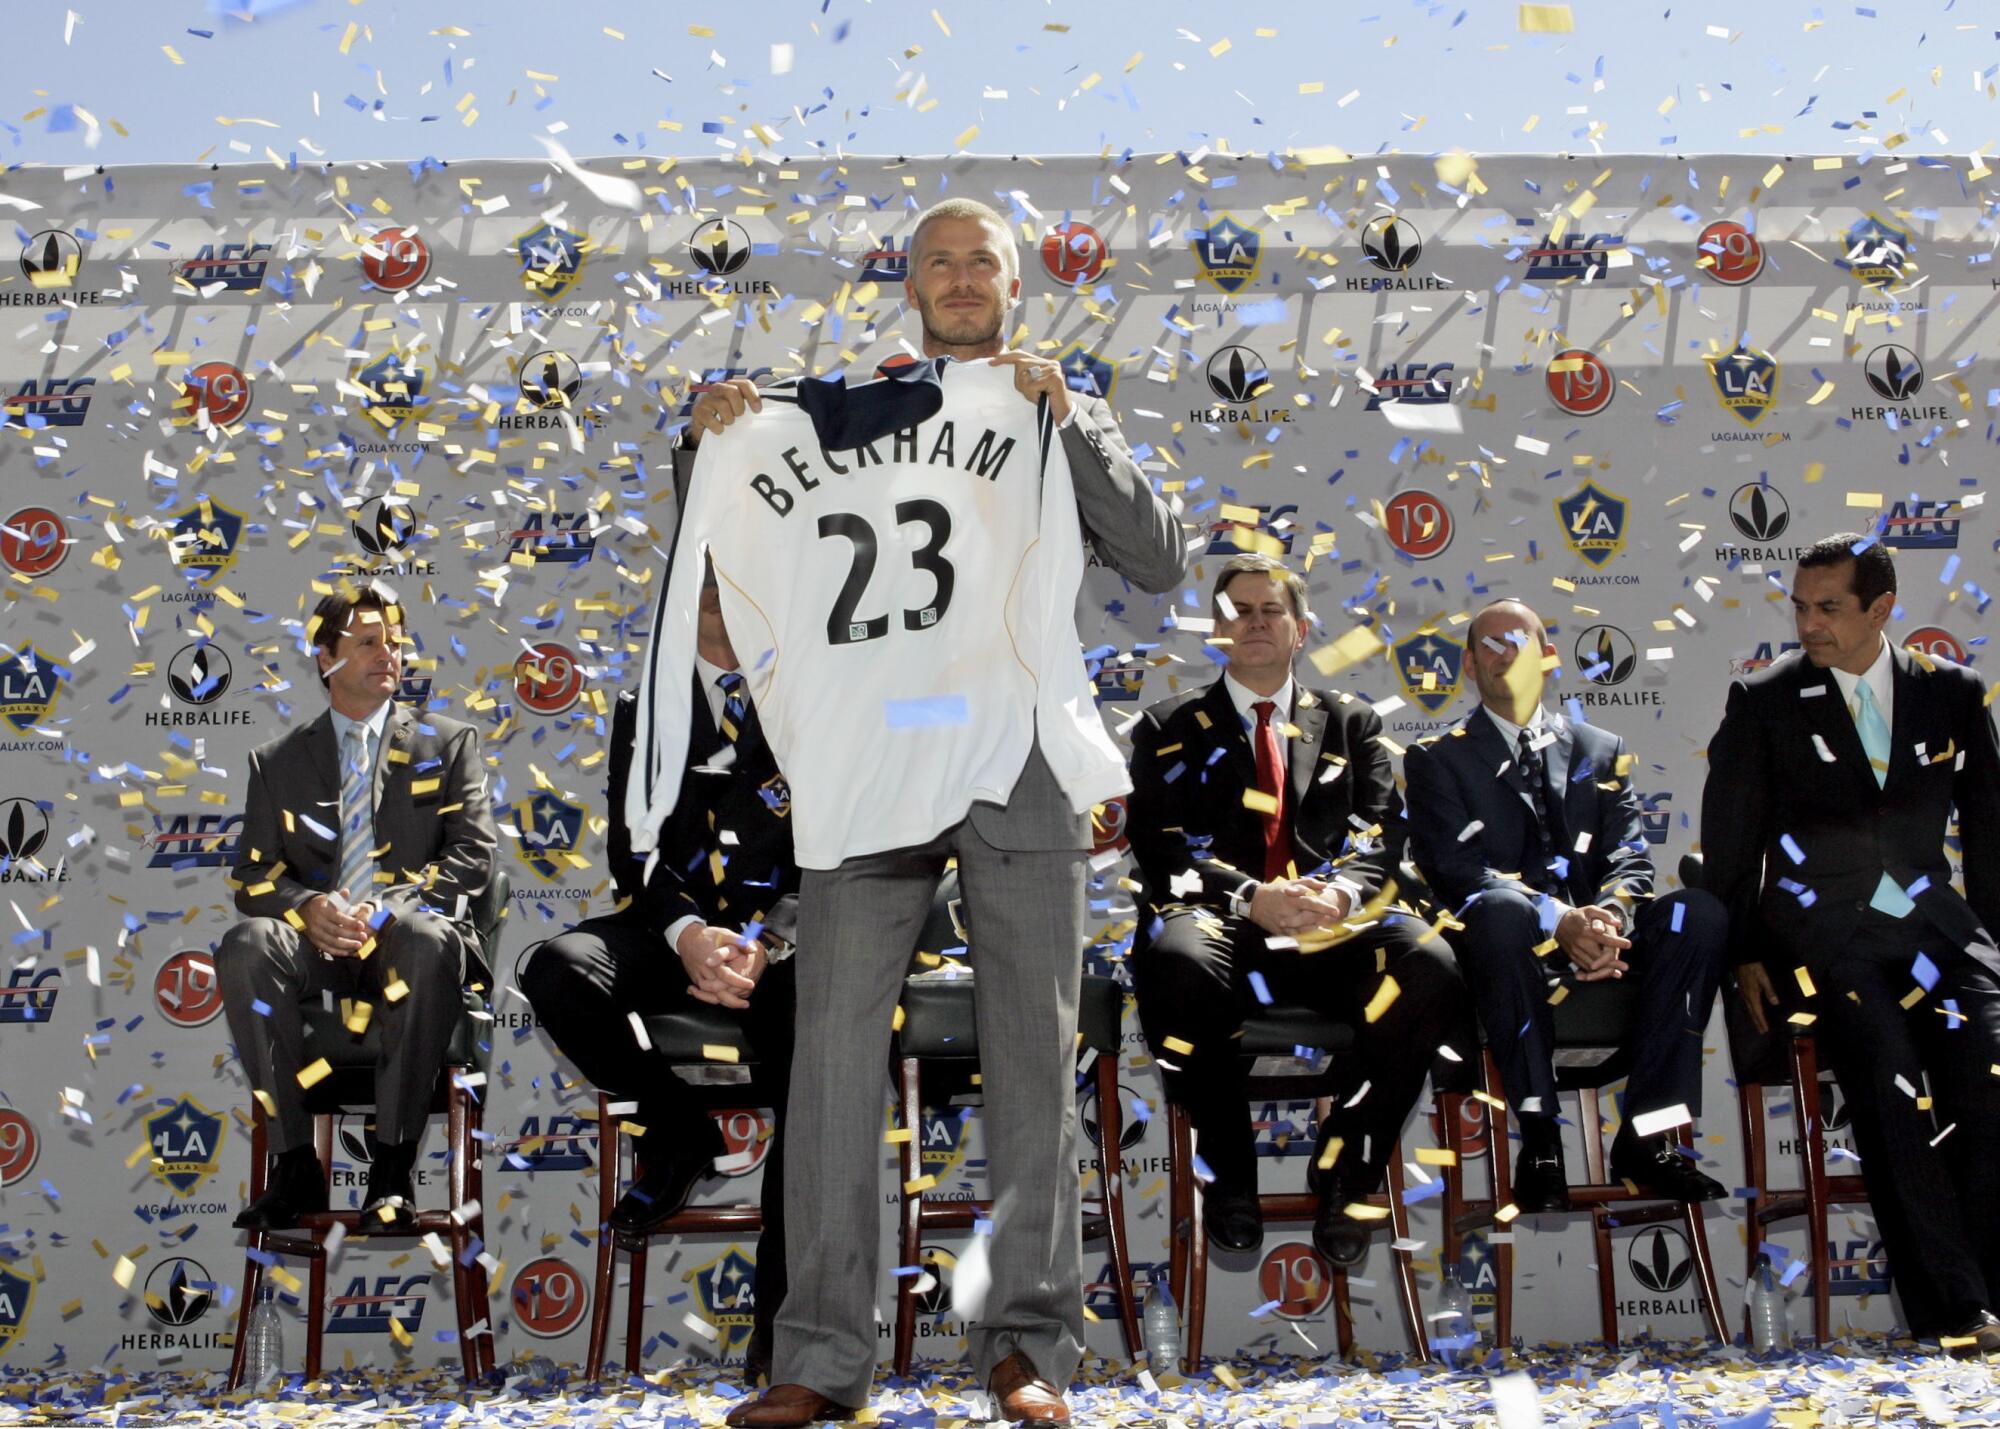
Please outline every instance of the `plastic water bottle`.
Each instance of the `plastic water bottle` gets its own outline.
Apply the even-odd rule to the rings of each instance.
[[[1762,1353],[1790,1349],[1791,1341],[1786,1292],[1776,1281],[1769,1256],[1760,1255],[1752,1278],[1748,1302],[1749,1338],[1751,1351]]]
[[[1476,1358],[1480,1335],[1469,1290],[1460,1282],[1457,1266],[1444,1268],[1436,1300],[1436,1308],[1431,1317],[1431,1347],[1447,1365],[1456,1368]]]
[[[261,1389],[284,1373],[284,1357],[281,1323],[272,1286],[264,1284],[249,1318],[245,1362],[245,1383],[254,1389]]]
[[[1180,1368],[1181,1342],[1178,1309],[1165,1278],[1153,1278],[1143,1307],[1141,1318],[1142,1341],[1147,1351],[1150,1370],[1156,1377],[1170,1372],[1178,1373]]]

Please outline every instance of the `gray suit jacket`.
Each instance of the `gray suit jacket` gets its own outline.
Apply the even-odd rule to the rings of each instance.
[[[396,887],[373,896],[398,917],[427,907],[459,925],[466,948],[467,966],[490,984],[492,970],[484,968],[475,931],[460,910],[485,889],[493,874],[498,839],[489,803],[477,729],[467,723],[433,715],[419,717],[399,703],[389,713],[374,786],[378,868],[397,877]],[[338,752],[330,711],[262,745],[251,752],[243,836],[233,880],[236,908],[247,916],[283,919],[313,897],[332,890],[340,865]]]
[[[1084,538],[1098,561],[1144,591],[1155,595],[1172,589],[1186,576],[1188,551],[1183,529],[1168,505],[1154,490],[1105,401],[1073,391],[1070,396],[1077,418],[1058,432],[1070,467]],[[1074,813],[1036,743],[1006,805],[974,804],[970,819],[982,838],[995,847],[1015,851],[1090,848],[1090,817]],[[673,450],[676,484],[684,497],[695,453],[678,444]]]

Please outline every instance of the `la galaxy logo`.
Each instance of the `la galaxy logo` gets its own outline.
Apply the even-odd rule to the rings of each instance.
[[[0,715],[19,733],[28,734],[35,725],[48,718],[54,707],[64,671],[62,667],[40,652],[32,640],[18,655],[0,660]]]
[[[1242,225],[1230,214],[1222,214],[1212,221],[1206,231],[1194,234],[1191,244],[1201,275],[1225,294],[1234,294],[1255,278],[1261,261],[1261,234],[1259,230]]]
[[[178,567],[194,572],[200,584],[211,585],[236,564],[239,542],[245,517],[243,513],[211,499],[205,499],[172,516],[167,531],[168,545]]]
[[[778,774],[760,784],[758,794],[773,816],[781,819],[788,817],[791,807],[791,789],[783,774]]]
[[[682,1280],[693,1283],[707,1320],[715,1329],[718,1352],[725,1353],[746,1344],[754,1331],[756,1266],[754,1260],[732,1243],[716,1258],[683,1274]]]
[[[575,852],[587,818],[587,809],[544,790],[515,806],[520,836],[518,847],[521,858],[545,880],[554,881],[566,871],[569,860],[559,856]]]
[[[1427,626],[1393,647],[1398,675],[1406,694],[1426,711],[1435,714],[1447,707],[1460,691],[1465,644]]]
[[[17,1275],[4,1266],[0,1266],[0,1354],[9,1348],[24,1330],[33,1298],[34,1282]]]
[[[1740,341],[1731,353],[1706,355],[1704,359],[1721,405],[1747,426],[1754,426],[1776,407],[1780,371],[1778,363],[1769,354],[1751,347],[1744,341]]]
[[[392,351],[366,367],[357,375],[356,382],[365,392],[365,410],[387,426],[408,417],[425,404],[424,393],[426,373],[412,360]]]
[[[1109,401],[1116,383],[1116,369],[1111,363],[1085,350],[1080,342],[1073,344],[1057,356],[1064,374],[1066,384],[1071,390]]]
[[[546,222],[516,237],[515,243],[524,283],[541,298],[551,302],[560,300],[571,291],[579,280],[590,244],[587,235],[555,226]]]
[[[1625,500],[1600,488],[1594,481],[1588,481],[1577,492],[1554,503],[1567,542],[1573,552],[1593,567],[1603,568],[1625,548],[1628,504]]]
[[[1849,272],[1865,286],[1883,291],[1901,285],[1915,249],[1912,233],[1870,213],[1847,230],[1845,256],[1836,261],[1836,266]]]
[[[147,1120],[153,1174],[181,1197],[191,1196],[204,1180],[216,1173],[219,1165],[219,1149],[224,1130],[221,1118],[208,1112],[184,1094],[170,1109]]]
[[[969,1115],[961,1115],[970,1108],[934,1108],[927,1106],[920,1108],[919,1150],[921,1172],[935,1176],[941,1189],[947,1177],[960,1170],[984,1169],[984,1159],[967,1161]]]

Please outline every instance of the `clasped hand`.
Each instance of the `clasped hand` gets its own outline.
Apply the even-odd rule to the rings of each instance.
[[[768,965],[768,951],[760,939],[743,940],[738,931],[696,923],[682,931],[676,947],[690,980],[689,995],[706,1003],[737,1009],[749,1007],[749,997]]]
[[[1621,978],[1630,968],[1620,954],[1631,947],[1631,941],[1619,932],[1623,922],[1615,909],[1601,905],[1588,905],[1569,909],[1559,919],[1555,932],[1558,947],[1576,968],[1577,982],[1588,982]]]
[[[1348,916],[1351,906],[1348,891],[1316,877],[1277,880],[1258,884],[1249,901],[1249,917],[1257,926],[1276,935],[1291,936],[1336,924]]]

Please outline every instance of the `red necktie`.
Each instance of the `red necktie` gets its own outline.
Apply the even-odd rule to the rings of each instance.
[[[1284,767],[1277,730],[1271,725],[1275,702],[1264,700],[1253,703],[1257,718],[1255,738],[1258,787],[1277,802],[1274,811],[1263,815],[1265,851],[1264,880],[1269,881],[1284,877],[1290,860],[1289,840],[1286,832]]]

